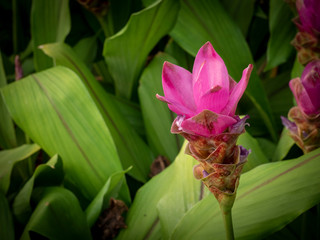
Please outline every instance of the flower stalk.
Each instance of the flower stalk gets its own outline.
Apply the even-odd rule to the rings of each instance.
[[[232,218],[231,208],[229,209],[225,209],[225,207],[221,205],[220,206],[220,207],[224,223],[226,231],[226,239],[229,240],[233,240],[235,239],[234,234]]]
[[[292,79],[289,84],[291,91],[292,91],[298,105],[291,108],[288,114],[288,119],[282,116],[282,122],[285,127],[289,129],[291,136],[298,146],[306,153],[320,147],[320,99],[319,95],[320,91],[320,60],[315,60],[317,61],[310,62],[305,68],[302,74],[301,78]],[[292,121],[288,120],[292,118]]]

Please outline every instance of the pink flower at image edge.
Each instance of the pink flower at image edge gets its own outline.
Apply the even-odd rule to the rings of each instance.
[[[309,63],[305,68],[300,78],[292,79],[289,83],[290,88],[293,94],[300,109],[307,115],[318,115],[320,112],[320,60],[316,60]]]
[[[237,84],[229,75],[226,66],[221,58],[214,49],[209,41],[201,47],[196,56],[192,73],[183,68],[168,62],[164,63],[162,74],[162,81],[164,93],[164,97],[156,95],[158,99],[167,103],[169,108],[178,115],[173,124],[176,124],[181,131],[191,134],[207,137],[211,137],[219,134],[223,132],[230,126],[237,123],[238,119],[235,115],[237,105],[247,86],[252,69],[253,68],[251,64],[243,71],[241,80]]]

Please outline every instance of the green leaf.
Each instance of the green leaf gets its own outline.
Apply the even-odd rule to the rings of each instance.
[[[0,217],[0,239],[7,240],[13,240],[15,239],[14,234],[15,236],[13,221],[8,202],[4,194],[0,190],[0,210],[1,208]]]
[[[27,158],[41,149],[40,148],[37,144],[27,144],[13,149],[0,151],[0,192],[6,193],[9,188],[10,184],[10,178],[12,170],[14,164]]]
[[[166,169],[158,175],[154,177],[139,190],[131,207],[129,210],[126,221],[128,228],[121,231],[117,239],[160,239],[162,234],[164,240],[168,236],[177,222],[185,212],[189,209],[202,197],[203,193],[201,190],[201,182],[194,178],[192,169],[196,162],[192,157],[184,154],[185,144],[180,153],[172,164]]]
[[[133,167],[129,174],[136,179],[143,182],[147,180],[150,169],[149,168],[153,160],[153,156],[151,151],[142,139],[138,136],[136,132],[121,113],[124,109],[119,110],[119,102],[115,100],[114,96],[107,94],[105,90],[99,84],[84,63],[80,61],[74,52],[68,45],[58,43],[56,44],[50,44],[42,46],[43,51],[48,55],[54,58],[57,65],[63,65],[75,71],[80,77],[98,108],[111,133],[116,145],[120,159],[124,168]]]
[[[183,0],[175,28],[171,31],[171,35],[178,44],[188,52],[194,56],[205,42],[210,41],[216,50],[223,59],[228,69],[229,74],[236,80],[240,80],[243,69],[247,67],[249,63],[253,63],[253,61],[250,50],[240,30],[230,18],[218,1],[207,1],[203,0],[197,1]],[[275,141],[277,137],[276,130],[270,107],[265,93],[260,80],[255,69],[251,75],[246,93],[258,110],[270,133]]]
[[[298,77],[300,78],[304,69],[304,66],[299,62],[298,57],[297,55],[296,57],[293,68],[292,69],[291,75],[291,79]]]
[[[287,128],[283,128],[280,139],[277,145],[274,153],[272,159],[272,161],[279,161],[283,159],[288,153],[291,148],[294,144],[295,143],[294,141],[289,134],[289,130]]]
[[[2,89],[2,93],[9,110],[14,120],[20,128],[24,130],[31,139],[38,144],[51,156],[57,153],[62,157],[65,172],[65,179],[68,186],[80,192],[85,198],[89,200],[95,197],[98,192],[110,175],[122,169],[111,135],[91,97],[79,78],[73,71],[63,67],[57,67],[29,76]]]
[[[192,69],[194,60],[194,57],[189,54],[185,51],[172,39],[170,39],[165,49],[165,53],[167,53],[171,56],[177,61],[178,65],[190,71],[191,73]]]
[[[74,239],[91,239],[90,229],[86,221],[85,215],[82,210],[76,197],[69,191],[63,188],[55,187],[44,189],[43,198],[40,200],[22,234],[21,240],[33,239],[29,236],[30,232],[35,232],[50,239],[67,239],[65,240]]]
[[[155,96],[157,93],[163,96],[162,82],[161,77],[162,67],[165,60],[173,63],[177,62],[168,55],[161,53],[155,57],[142,74],[140,81],[140,85],[138,89],[139,97],[148,140],[151,147],[157,155],[162,155],[168,158],[172,161],[174,160],[180,149],[182,144],[182,138],[178,135],[170,133],[171,126],[175,116],[168,108],[166,104],[158,100]]]
[[[267,56],[267,64],[265,68],[265,71],[269,70],[287,61],[290,56],[294,51],[293,47],[290,43],[293,39],[297,30],[293,24],[292,20],[294,16],[289,6],[289,4],[284,1],[272,0],[270,2],[269,24],[270,34],[270,38],[268,43]]]
[[[270,140],[266,138],[256,138],[259,144],[261,149],[263,149],[263,151],[268,160],[271,161],[272,158],[276,148],[276,144]]]
[[[73,48],[80,60],[87,64],[87,66],[91,66],[90,65],[94,60],[96,56],[97,52],[97,35],[94,36],[85,38],[84,38],[79,41]]]
[[[114,95],[109,94],[110,98],[113,98],[113,101],[119,111],[123,117],[130,125],[130,127],[134,129],[141,137],[145,137],[145,128],[141,111],[140,105],[134,102],[132,102],[126,99],[118,97]]]
[[[0,120],[1,118],[0,125],[0,146],[3,148],[12,148],[17,146],[16,136],[15,134],[14,125],[11,118],[9,113],[4,103],[2,98],[0,98]],[[6,84],[7,86],[7,81],[5,71],[3,65],[1,53],[0,51],[0,88],[5,86]]]
[[[69,0],[32,0],[31,21],[31,31],[33,47],[34,55],[34,66],[37,71],[43,70],[52,66],[53,64],[52,60],[48,57],[44,55],[42,51],[37,48],[42,44],[56,42],[63,42],[69,32],[71,27],[71,23],[69,11]]]
[[[236,239],[262,239],[268,235],[282,228],[302,213],[320,201],[320,179],[318,174],[318,170],[320,166],[320,149],[296,159],[262,165],[242,175],[240,179],[240,184],[233,210],[233,220]],[[170,239],[205,239],[214,235],[216,239],[224,239],[225,235],[224,228],[220,211],[218,204],[215,198],[210,195],[194,206],[180,221]]]
[[[149,53],[162,37],[168,33],[174,25],[179,7],[178,1],[172,0],[162,0],[155,3],[139,12],[132,14],[126,26],[119,32],[105,41],[103,54],[107,63],[110,72],[115,81],[116,93],[120,96],[130,99],[133,91],[146,60]]]
[[[58,155],[54,155],[46,164],[40,164],[35,170],[33,175],[23,187],[17,195],[14,200],[13,205],[13,212],[16,218],[22,223],[26,223],[28,219],[31,215],[32,211],[30,204],[31,195],[33,190],[35,186],[43,186],[58,185],[62,182],[64,175],[63,176],[62,162]]]
[[[252,19],[254,10],[255,0],[249,0],[245,1],[241,0],[235,0],[231,1],[227,0],[222,0],[221,2],[225,9],[229,14],[235,23],[237,24],[244,36],[246,36]]]
[[[262,150],[257,140],[251,136],[248,132],[243,133],[245,134],[241,134],[237,142],[237,144],[242,146],[249,150],[251,150],[251,153],[249,154],[247,163],[245,164],[243,169],[243,173],[248,171],[254,168],[259,165],[270,162],[268,160],[268,159],[265,154]]]
[[[102,210],[106,209],[109,205],[110,196],[111,197],[115,197],[117,196],[113,196],[113,192],[119,188],[123,182],[123,179],[126,172],[130,171],[131,168],[127,169],[127,170],[116,173],[109,177],[105,184],[101,189],[97,195],[86,209],[85,214],[86,212],[86,218],[89,226],[91,227],[96,221],[100,215],[102,211]]]

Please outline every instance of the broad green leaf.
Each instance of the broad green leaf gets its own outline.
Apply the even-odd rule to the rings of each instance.
[[[272,159],[272,161],[279,161],[283,159],[288,153],[291,148],[294,144],[294,140],[290,137],[289,132],[290,131],[286,128],[283,128],[279,141],[277,145],[274,153]]]
[[[291,72],[287,71],[276,76],[276,77],[265,79],[264,84],[264,88],[265,88],[269,98],[270,105],[272,109],[273,115],[277,125],[277,129],[282,129],[283,127],[280,116],[285,116],[288,114],[288,110],[292,107],[292,92],[291,92],[288,84],[290,79],[290,73]]]
[[[320,165],[320,149],[296,159],[262,165],[242,175],[241,178],[236,200],[233,209],[233,220],[236,239],[262,239],[268,235],[282,228],[302,213],[320,201],[320,180],[318,172]],[[220,211],[217,201],[213,196],[209,195],[191,209],[180,221],[170,239],[205,239],[215,236],[215,239],[224,239],[225,235],[224,228]]]
[[[104,59],[99,61],[93,64],[93,68],[97,75],[102,77],[101,81],[106,84],[113,85],[113,80],[110,74],[106,63]],[[45,47],[44,50],[45,52]],[[113,89],[112,87],[111,89]]]
[[[34,66],[37,71],[43,70],[52,66],[53,64],[52,60],[48,57],[40,50],[37,48],[42,44],[56,42],[63,42],[69,32],[71,27],[71,23],[69,11],[69,0],[32,0],[31,21],[31,31],[33,47],[34,55]]]
[[[126,221],[128,228],[121,231],[117,239],[160,239],[161,235],[168,236],[177,222],[183,214],[195,204],[201,198],[201,182],[194,178],[192,169],[196,162],[192,157],[184,154],[185,144],[180,153],[174,162],[166,169],[158,175],[154,177],[138,191],[132,206],[129,210]]]
[[[111,74],[115,81],[116,93],[120,96],[130,99],[133,91],[146,60],[149,53],[162,37],[166,35],[171,29],[174,26],[179,7],[179,2],[174,0],[162,0],[155,3],[137,13],[132,14],[126,26],[115,35],[107,39],[104,44],[104,49],[103,53]]]
[[[254,62],[249,48],[240,30],[230,18],[218,1],[207,1],[203,0],[197,1],[183,0],[175,28],[171,31],[171,35],[178,44],[188,52],[194,56],[205,42],[210,41],[216,50],[223,59],[228,69],[229,74],[237,81],[241,78],[242,72],[249,64]],[[255,69],[251,75],[246,93],[258,110],[274,141],[277,137],[275,126],[268,101],[260,80]]]
[[[31,195],[33,190],[35,186],[48,186],[57,185],[61,184],[64,177],[62,167],[62,162],[58,155],[54,155],[46,164],[40,164],[35,170],[33,175],[23,187],[17,195],[14,200],[13,205],[13,212],[16,218],[22,223],[26,223],[28,218],[31,216],[32,210],[30,204]]]
[[[87,224],[84,212],[83,212],[77,199],[71,192],[63,188],[57,187],[52,187],[44,190],[43,196],[37,205],[21,237],[21,240],[33,239],[29,236],[30,232],[35,232],[50,239],[70,240],[71,239],[91,239],[90,229]]]
[[[154,96],[157,94],[163,95],[162,81],[161,79],[162,67],[165,60],[173,63],[177,62],[168,55],[161,53],[155,57],[142,74],[140,81],[140,85],[138,89],[139,97],[148,140],[149,143],[154,152],[158,155],[162,155],[168,158],[172,161],[174,160],[180,149],[182,144],[182,138],[178,135],[170,133],[171,126],[175,116],[168,108],[167,104],[160,101]]]
[[[116,145],[123,167],[127,168],[133,165],[133,169],[128,174],[140,181],[144,182],[147,180],[150,169],[149,168],[153,160],[153,156],[151,151],[142,139],[138,136],[136,132],[125,118],[119,109],[119,102],[115,100],[114,96],[107,94],[103,88],[99,84],[84,63],[80,61],[70,47],[64,44],[56,43],[58,44],[50,44],[42,46],[43,51],[48,55],[54,58],[57,65],[63,65],[73,70],[80,76],[82,81],[87,88],[92,98],[95,102],[99,110],[111,133]]]
[[[268,42],[267,57],[267,65],[264,70],[269,70],[287,61],[290,56],[294,51],[294,47],[290,43],[294,37],[296,32],[296,29],[292,21],[294,16],[289,6],[285,1],[272,0],[270,1],[269,24],[270,34],[270,38]]]
[[[0,120],[1,118],[0,125],[0,146],[3,148],[10,148],[15,147],[18,145],[17,144],[14,127],[12,120],[4,103],[2,98],[0,98]],[[0,88],[5,86],[6,84],[7,86],[7,81],[5,71],[3,65],[1,53],[0,51]]]
[[[112,137],[97,108],[85,87],[78,76],[72,71],[64,67],[56,67],[45,71],[29,76],[2,89],[2,95],[4,96],[5,102],[14,120],[21,129],[23,129],[32,140],[37,143],[51,156],[57,153],[62,157],[65,173],[65,179],[68,187],[79,191],[80,194],[88,200],[93,199],[110,175],[122,169]]]
[[[9,205],[5,195],[0,190],[0,210],[1,208],[0,215],[0,239],[7,240],[14,240],[15,238],[15,234],[13,221]]]
[[[120,0],[122,1],[114,0],[110,0],[109,3],[108,10],[107,8],[107,13],[103,16],[96,15],[97,18],[104,32],[105,36],[105,37],[109,37],[113,35],[125,26],[130,16],[132,8],[134,7],[135,2],[131,0]]]
[[[97,195],[86,209],[85,213],[88,224],[91,227],[96,221],[100,215],[102,211],[102,210],[106,209],[109,205],[110,196],[111,197],[115,197],[117,196],[112,196],[113,191],[118,188],[120,187],[123,182],[124,174],[129,171],[130,171],[131,168],[128,169],[114,174],[108,178],[108,179]]]
[[[80,60],[87,64],[87,66],[91,66],[90,65],[94,60],[96,56],[97,52],[97,35],[96,35],[94,36],[93,36],[81,39],[73,48]]]
[[[40,147],[36,144],[27,144],[16,148],[8,150],[4,150],[0,151],[0,192],[6,193],[10,185],[10,178],[12,170],[14,164],[25,159],[29,157],[33,154],[40,150]]]
[[[109,94],[110,98],[113,98],[113,101],[119,111],[124,118],[137,133],[141,136],[145,137],[145,126],[144,124],[142,115],[140,105],[134,102],[132,102],[126,99],[118,97],[114,95]]]
[[[261,149],[263,149],[263,151],[268,160],[271,161],[272,158],[274,154],[276,148],[276,144],[270,140],[266,138],[255,138],[258,142],[260,146]]]
[[[246,133],[240,135],[237,144],[242,146],[251,151],[251,152],[248,157],[247,163],[245,164],[242,173],[246,172],[262,164],[267,163],[269,162],[264,152],[261,148],[257,140],[251,136],[248,132],[244,132]]]
[[[225,9],[229,14],[235,23],[237,24],[244,36],[246,36],[252,19],[254,10],[255,0],[249,0],[245,1],[241,0],[231,0],[233,1],[227,0],[226,0],[221,1],[221,2]]]

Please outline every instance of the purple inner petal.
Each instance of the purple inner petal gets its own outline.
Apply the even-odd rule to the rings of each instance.
[[[292,132],[296,134],[297,134],[297,127],[295,123],[282,116],[281,115],[282,124],[288,129]]]

